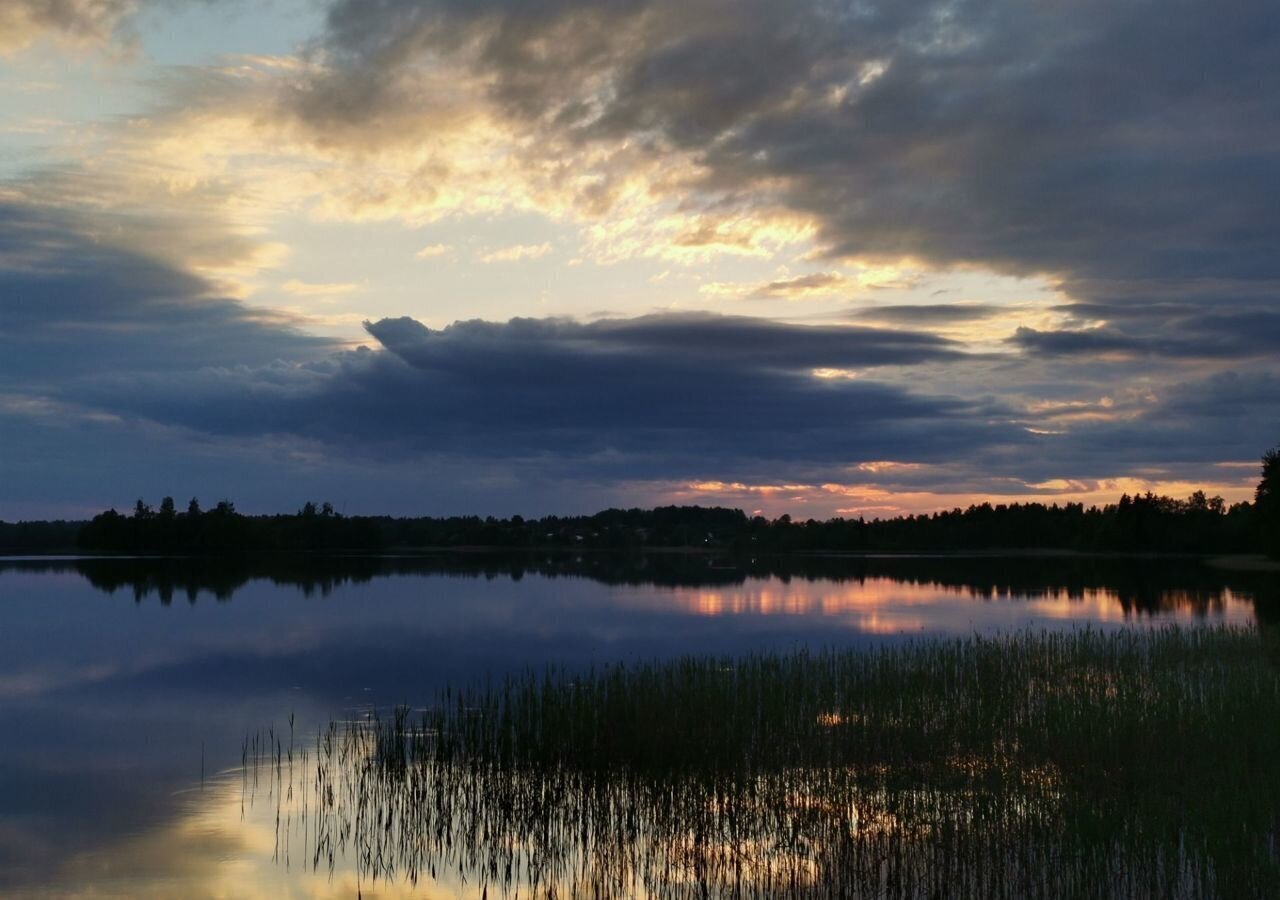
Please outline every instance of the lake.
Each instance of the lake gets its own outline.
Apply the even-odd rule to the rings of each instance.
[[[317,767],[316,736],[329,726],[430,703],[445,686],[472,685],[555,666],[569,673],[679,658],[875,648],[932,637],[1154,628],[1173,624],[1271,627],[1277,604],[1274,576],[1220,572],[1192,560],[1049,558],[828,558],[737,561],[697,555],[603,556],[467,556],[266,561],[79,559],[0,559],[0,896],[238,897],[478,896],[488,888],[463,868],[371,883],[356,859],[319,857],[308,830],[316,820],[293,795],[294,772],[281,779],[280,759]],[[285,834],[275,817],[286,806]]]

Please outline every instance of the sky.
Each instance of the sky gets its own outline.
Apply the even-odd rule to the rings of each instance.
[[[536,515],[672,503],[721,504],[776,517],[892,516],[984,501],[1114,502],[1123,491],[1251,497],[1263,451],[1280,442],[1280,19],[1273,0],[679,0],[6,0],[0,7],[0,519],[79,517],[141,498],[231,498],[244,512],[282,511],[325,498],[346,513]]]

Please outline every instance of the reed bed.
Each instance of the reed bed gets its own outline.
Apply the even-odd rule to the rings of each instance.
[[[430,708],[328,725],[311,751],[296,759],[278,737],[256,735],[246,741],[245,785],[251,799],[266,767],[279,826],[315,868],[352,865],[366,881],[448,879],[482,896],[724,898],[1259,898],[1280,896],[1280,676],[1256,629],[1168,629],[1016,634],[1002,637],[920,641],[868,651],[763,654],[731,659],[694,658],[583,671],[551,670],[442,692]]]

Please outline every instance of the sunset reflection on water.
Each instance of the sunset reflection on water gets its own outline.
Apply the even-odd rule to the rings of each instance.
[[[948,631],[973,625],[1085,622],[1100,624],[1186,624],[1205,621],[1241,625],[1254,621],[1253,599],[1226,588],[1214,591],[1162,590],[1140,603],[1118,590],[1104,588],[1017,590],[1011,588],[987,589],[876,577],[845,582],[778,578],[756,579],[727,588],[678,587],[662,593],[627,589],[616,592],[623,605],[655,610],[666,609],[699,616],[825,617],[841,620],[841,626],[870,634],[886,634],[924,630]]]
[[[1273,582],[1176,561],[927,559],[725,560],[696,556],[632,558],[584,555],[571,558],[436,558],[315,561],[299,567],[236,560],[202,568],[181,560],[14,560],[0,566],[0,799],[0,896],[344,897],[373,895],[341,861],[333,874],[275,862],[274,804],[259,803],[242,818],[239,782],[218,777],[241,762],[241,739],[248,730],[296,716],[299,744],[315,740],[317,724],[431,696],[438,687],[551,666],[583,670],[613,662],[885,645],[922,635],[963,636],[1048,630],[1268,623],[1276,608]],[[379,884],[376,896],[471,896],[474,883],[461,888],[443,876],[436,887]]]

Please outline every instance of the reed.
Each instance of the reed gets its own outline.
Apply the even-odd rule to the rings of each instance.
[[[370,880],[450,877],[475,887],[477,895],[521,892],[538,896],[1001,898],[1280,897],[1280,677],[1255,629],[1169,629],[1016,634],[1002,637],[920,641],[868,651],[762,654],[730,659],[695,658],[577,671],[555,669],[441,692],[428,709],[329,725],[308,764],[293,770],[276,794],[287,829],[300,802],[309,813],[301,834],[316,868],[350,864]],[[246,742],[246,786],[256,782],[256,765],[289,766],[277,736]]]

